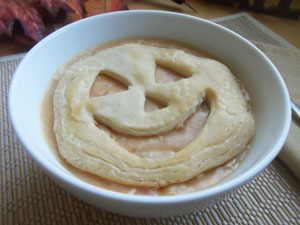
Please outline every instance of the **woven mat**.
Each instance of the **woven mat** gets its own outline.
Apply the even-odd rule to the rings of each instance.
[[[222,201],[205,210],[182,216],[158,219],[131,218],[110,213],[90,205],[78,199],[54,183],[27,153],[18,141],[9,119],[7,104],[8,87],[13,73],[24,54],[20,54],[7,57],[0,57],[1,92],[0,105],[0,113],[1,117],[0,128],[0,224],[6,225],[15,224],[109,224],[145,224],[149,225],[156,224],[251,224],[300,224],[300,183],[287,167],[277,158],[256,178],[228,196]],[[247,14],[241,13],[232,16],[215,19],[214,21],[233,30],[251,40],[288,47],[293,47],[289,43],[270,31]]]

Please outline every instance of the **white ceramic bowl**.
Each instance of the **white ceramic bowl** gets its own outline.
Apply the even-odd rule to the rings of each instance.
[[[9,94],[9,109],[12,122],[19,139],[32,156],[58,184],[81,199],[106,210],[125,215],[145,217],[157,217],[178,215],[205,208],[219,199],[225,194],[233,190],[251,179],[264,169],[274,158],[280,150],[287,136],[290,122],[290,102],[288,92],[283,80],[275,67],[265,55],[249,42],[229,30],[208,21],[186,15],[159,11],[123,11],[91,17],[68,25],[46,37],[33,48],[27,54],[18,67],[11,82]],[[211,188],[193,193],[174,196],[153,197],[147,196],[135,196],[102,189],[84,182],[75,177],[56,160],[43,135],[40,116],[41,104],[46,89],[53,75],[59,66],[68,59],[78,53],[97,44],[124,37],[136,37],[139,36],[157,37],[173,39],[204,49],[229,66],[245,85],[252,98],[256,112],[256,133],[251,151],[238,170],[223,182]]]

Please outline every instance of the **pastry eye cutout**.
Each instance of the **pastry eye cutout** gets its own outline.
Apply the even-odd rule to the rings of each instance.
[[[176,71],[172,68],[167,67],[159,64],[156,62],[155,80],[156,83],[162,83],[175,82],[185,78],[184,76]]]
[[[89,98],[95,98],[93,97],[103,96],[128,90],[128,85],[125,84],[116,79],[112,76],[109,74],[101,72],[96,78],[95,81],[91,87],[89,95]]]
[[[207,170],[223,164],[239,154],[246,148],[254,133],[254,121],[252,115],[247,111],[248,106],[238,85],[229,69],[224,65],[214,60],[194,56],[179,50],[162,48],[137,44],[126,44],[105,49],[70,66],[58,82],[53,98],[54,114],[54,129],[61,156],[74,166],[104,178],[124,184],[157,188],[170,184],[186,181]],[[200,134],[196,139],[181,150],[172,155],[159,158],[143,158],[130,152],[121,146],[111,137],[95,125],[94,117],[98,121],[121,133],[137,136],[158,135],[172,130],[181,125],[196,109],[206,99],[210,107],[210,113]],[[128,85],[128,90],[108,95],[90,98],[90,90],[100,72],[112,74],[119,80]],[[185,77],[175,82],[157,83],[155,79],[156,64],[172,68]],[[165,103],[166,107],[148,112],[144,108],[146,96]]]

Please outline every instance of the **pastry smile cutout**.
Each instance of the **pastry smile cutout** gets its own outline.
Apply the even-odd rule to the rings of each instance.
[[[104,49],[91,56],[77,62],[68,68],[58,82],[53,98],[54,116],[54,129],[60,155],[75,167],[107,179],[128,185],[151,187],[156,188],[188,180],[203,172],[221,165],[240,154],[247,146],[254,133],[254,121],[240,88],[230,70],[224,65],[214,60],[195,56],[180,50],[163,48],[138,44],[125,44],[118,46]],[[205,124],[198,137],[184,148],[174,154],[158,158],[146,158],[132,153],[118,144],[116,140],[103,130],[97,127],[97,121],[109,127],[116,132],[134,136],[151,136],[169,132],[183,125],[187,118],[195,112],[197,108],[205,99],[211,109]],[[128,86],[128,90],[103,96],[90,98],[89,94],[92,86],[99,73],[105,73]],[[184,76],[181,80],[165,83],[155,83],[155,69],[157,64],[170,68]],[[151,98],[163,103],[166,107],[149,112],[144,111],[145,102],[147,97]]]

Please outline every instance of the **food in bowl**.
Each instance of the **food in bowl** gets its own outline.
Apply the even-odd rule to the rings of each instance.
[[[21,142],[30,154],[57,184],[84,201],[108,211],[128,216],[151,217],[159,217],[176,216],[205,209],[214,203],[223,199],[226,194],[249,181],[266,167],[273,160],[280,150],[287,136],[291,119],[290,101],[287,89],[278,71],[265,55],[249,42],[227,29],[205,20],[186,15],[162,11],[128,11],[109,13],[87,18],[66,26],[51,34],[33,47],[20,63],[10,83],[9,98],[9,110],[13,126]],[[117,191],[111,191],[106,189],[112,189],[107,180],[103,180],[109,188],[99,185],[95,175],[88,176],[79,169],[74,173],[75,168],[64,162],[61,157],[57,157],[47,141],[43,131],[41,116],[41,104],[44,98],[46,89],[58,68],[69,59],[79,53],[98,44],[127,37],[156,37],[176,40],[203,50],[210,53],[214,58],[227,65],[245,86],[251,98],[255,111],[255,134],[251,142],[251,149],[235,171],[230,175],[217,184],[203,190],[185,194],[177,194],[166,196],[155,196],[124,194]],[[122,190],[129,186],[123,185]]]
[[[45,100],[42,111],[48,139],[52,141],[52,145],[58,152],[63,164],[71,171],[82,179],[105,188],[126,193],[154,195],[170,195],[196,191],[216,184],[233,172],[242,160],[254,134],[254,120],[249,97],[246,91],[227,66],[213,59],[207,54],[190,46],[169,40],[138,38],[110,42],[84,52],[65,63],[57,73]]]

